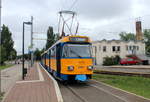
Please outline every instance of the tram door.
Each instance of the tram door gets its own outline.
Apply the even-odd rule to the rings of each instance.
[[[56,57],[57,69],[58,74],[60,77],[61,65],[61,59],[60,61],[61,55],[61,47],[59,43],[57,46],[56,44]]]

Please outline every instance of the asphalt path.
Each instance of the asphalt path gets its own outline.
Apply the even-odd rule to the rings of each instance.
[[[127,102],[122,99],[111,94],[110,94],[102,89],[100,89],[96,87],[94,87],[86,83],[77,83],[73,84],[69,84],[67,85],[59,84],[61,92],[63,96],[64,102]]]
[[[22,76],[22,64],[17,64],[13,66],[5,69],[1,70],[1,88],[2,92],[6,92],[17,82],[15,81],[21,80]],[[24,66],[27,67],[27,65]]]

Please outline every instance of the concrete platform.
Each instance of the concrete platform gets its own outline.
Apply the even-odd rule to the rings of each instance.
[[[62,102],[61,96],[59,92],[59,87],[54,86],[56,85],[56,84],[52,78],[51,80],[51,78],[47,72],[42,68],[40,66],[38,63],[36,63],[33,68],[30,68],[26,77],[25,76],[25,80],[16,82],[16,83],[8,92],[5,96],[2,102]],[[58,89],[56,89],[57,87]],[[58,94],[59,93],[59,96]]]

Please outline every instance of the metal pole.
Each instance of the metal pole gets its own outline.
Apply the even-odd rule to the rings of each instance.
[[[1,44],[1,4],[2,6],[1,2],[2,4],[1,0],[0,1],[0,46]],[[1,68],[0,70],[0,95],[1,93]],[[1,49],[0,48],[0,50],[1,50]],[[1,60],[1,59],[0,58],[0,60]]]
[[[31,16],[31,50],[32,48],[31,55],[31,68],[33,65],[33,16]]]
[[[23,30],[22,43],[22,78],[24,81],[24,25],[25,23],[23,21]]]

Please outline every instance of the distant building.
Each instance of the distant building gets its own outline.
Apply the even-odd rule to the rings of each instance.
[[[145,43],[141,41],[129,41],[113,40],[103,40],[99,41],[96,41],[92,42],[92,52],[95,59],[95,64],[100,65],[104,64],[103,63],[103,61],[104,57],[109,56],[109,57],[113,56],[118,55],[122,58],[125,58],[127,54],[128,55],[132,54],[139,55],[145,55]]]
[[[136,21],[136,40],[138,41],[142,41],[143,39],[142,26],[141,21],[137,20],[139,21]]]

